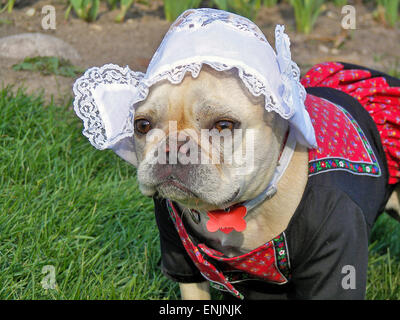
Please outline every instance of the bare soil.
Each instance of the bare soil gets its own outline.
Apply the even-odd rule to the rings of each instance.
[[[162,4],[158,1],[152,1],[150,6],[135,4],[128,13],[123,23],[113,22],[118,11],[110,11],[103,3],[100,9],[99,18],[91,24],[79,19],[71,12],[69,19],[65,20],[64,16],[66,7],[60,0],[46,0],[42,1],[25,1],[26,6],[15,7],[11,14],[4,12],[0,14],[0,37],[29,32],[40,32],[58,37],[71,45],[79,52],[81,59],[73,63],[83,68],[111,63],[130,66],[132,70],[145,71],[149,61],[169,27],[170,23],[164,19]],[[292,43],[292,57],[299,65],[303,74],[314,64],[325,61],[340,61],[354,63],[387,72],[400,69],[400,28],[388,28],[382,23],[375,20],[373,14],[375,8],[366,6],[355,0],[353,3],[356,9],[356,29],[346,31],[341,26],[342,15],[339,9],[328,3],[318,20],[311,35],[298,34],[295,30],[294,14],[291,7],[283,3],[271,9],[263,8],[259,11],[255,21],[265,34],[273,46],[274,30],[276,24],[285,24]],[[11,70],[12,65],[20,61],[9,58],[0,58],[0,83],[26,87],[30,93],[44,89],[46,99],[53,95],[57,101],[71,98],[71,90],[74,79],[57,76],[44,76],[38,73]],[[41,24],[43,16],[41,12],[42,6],[52,4],[56,9],[56,30],[43,30]],[[35,13],[32,17],[26,14],[28,8],[35,8]]]

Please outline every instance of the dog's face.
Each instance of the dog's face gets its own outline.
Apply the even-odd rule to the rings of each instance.
[[[135,134],[134,138],[138,168],[137,175],[141,191],[146,195],[151,196],[157,192],[163,197],[176,201],[186,207],[209,210],[226,207],[238,202],[253,198],[266,187],[275,169],[281,146],[287,127],[286,121],[275,113],[264,111],[264,98],[252,96],[237,75],[237,71],[218,72],[204,66],[198,77],[194,80],[189,73],[179,85],[163,81],[151,87],[148,98],[137,106],[135,113]],[[244,164],[237,161],[240,157]]]

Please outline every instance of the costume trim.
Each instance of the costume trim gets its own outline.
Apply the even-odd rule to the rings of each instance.
[[[333,62],[326,62],[313,66],[301,80],[302,84],[306,87],[329,87],[346,93],[354,98],[367,110],[374,121],[379,132],[389,171],[389,184],[397,184],[400,180],[400,90],[400,80],[391,77],[383,73],[361,67]]]
[[[342,107],[322,98],[309,95],[306,100],[306,104],[316,131],[316,136],[319,147],[314,150],[309,150],[309,176],[332,171],[346,171],[356,175],[364,175],[376,177],[381,177],[381,169],[373,150],[363,131],[351,114]]]
[[[182,220],[179,215],[171,200],[166,200],[167,209],[178,233],[183,245],[189,256],[204,277],[211,282],[213,287],[220,290],[229,292],[240,299],[244,297],[234,288],[232,284],[250,280],[257,280],[280,285],[287,283],[291,277],[290,270],[289,254],[284,232],[271,240],[251,251],[242,255],[233,257],[228,257],[216,250],[208,247],[203,243],[195,245],[185,230]]]

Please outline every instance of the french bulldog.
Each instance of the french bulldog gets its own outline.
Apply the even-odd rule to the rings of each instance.
[[[398,181],[400,153],[392,139],[400,135],[400,81],[377,71],[342,63],[322,63],[311,69],[300,82],[300,70],[291,59],[290,41],[282,25],[275,28],[275,52],[257,26],[247,19],[224,11],[204,8],[187,10],[173,23],[153,57],[145,74],[110,64],[88,70],[74,85],[76,114],[84,121],[84,134],[97,149],[110,148],[137,168],[137,177],[141,193],[154,199],[156,220],[160,236],[162,272],[180,284],[182,299],[210,299],[209,283],[238,298],[261,299],[362,299],[365,294],[368,259],[368,237],[376,217],[385,210],[397,218],[400,206]]]
[[[145,196],[157,195],[176,202],[190,228],[206,240],[207,245],[218,250],[228,257],[232,257],[247,253],[277,236],[285,230],[301,200],[308,178],[308,149],[304,146],[298,143],[292,158],[278,185],[276,194],[256,207],[245,218],[247,226],[242,232],[225,233],[221,231],[211,232],[207,229],[207,212],[223,208],[227,208],[255,197],[266,188],[279,162],[279,156],[285,141],[285,134],[288,129],[288,123],[274,112],[267,112],[263,107],[263,99],[252,96],[234,71],[218,72],[205,65],[196,79],[189,75],[178,85],[163,81],[153,86],[146,101],[138,104],[135,114],[135,138],[136,158],[129,161],[137,166],[137,177],[140,189]],[[251,170],[241,171],[231,163],[212,164],[210,159],[209,164],[183,164],[178,161],[174,164],[154,162],[154,155],[157,149],[166,151],[167,156],[170,151],[168,146],[169,136],[182,134],[189,139],[177,143],[176,150],[178,154],[187,155],[190,150],[187,146],[189,140],[194,138],[199,150],[203,150],[199,137],[202,129],[222,131],[227,130],[234,132],[238,128],[254,131],[254,163]],[[182,299],[210,299],[208,281],[196,283],[180,283]],[[398,211],[399,207],[398,187],[389,200],[385,210]],[[166,135],[158,139],[148,139],[147,135],[154,129],[161,129]],[[200,222],[195,221],[189,216],[192,209],[198,213]],[[176,122],[176,132],[170,132],[170,122]],[[189,131],[195,132],[198,136],[184,133]],[[213,146],[223,153],[219,146]],[[211,157],[211,152],[205,154]]]

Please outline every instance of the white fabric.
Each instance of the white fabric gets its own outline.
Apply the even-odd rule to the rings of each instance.
[[[128,67],[123,69],[113,65],[90,69],[73,85],[76,98],[74,104],[76,113],[84,120],[84,134],[97,149],[113,148],[120,140],[133,135],[133,120],[135,104],[146,99],[151,86],[163,79],[178,85],[188,71],[193,77],[197,77],[204,63],[219,71],[224,71],[236,68],[239,76],[248,90],[255,96],[265,96],[265,110],[275,112],[288,121],[294,130],[297,141],[309,147],[316,147],[315,133],[304,105],[305,91],[299,81],[300,72],[298,67],[291,59],[289,38],[284,32],[284,26],[277,26],[275,32],[276,54],[258,27],[248,19],[228,12],[208,8],[206,9],[190,9],[181,14],[172,25],[155,53],[145,74],[130,71]],[[114,78],[109,76],[114,70],[118,76]],[[94,75],[100,78],[93,79]]]
[[[101,150],[110,148],[124,138],[129,137],[133,135],[133,117],[134,111],[132,102],[138,87],[139,80],[143,77],[143,73],[133,72],[127,67],[123,68],[112,64],[107,64],[100,68],[94,67],[87,70],[83,76],[74,82],[73,91],[75,96],[74,103],[74,109],[77,115],[83,120],[84,126],[83,133],[89,140],[94,147]]]

